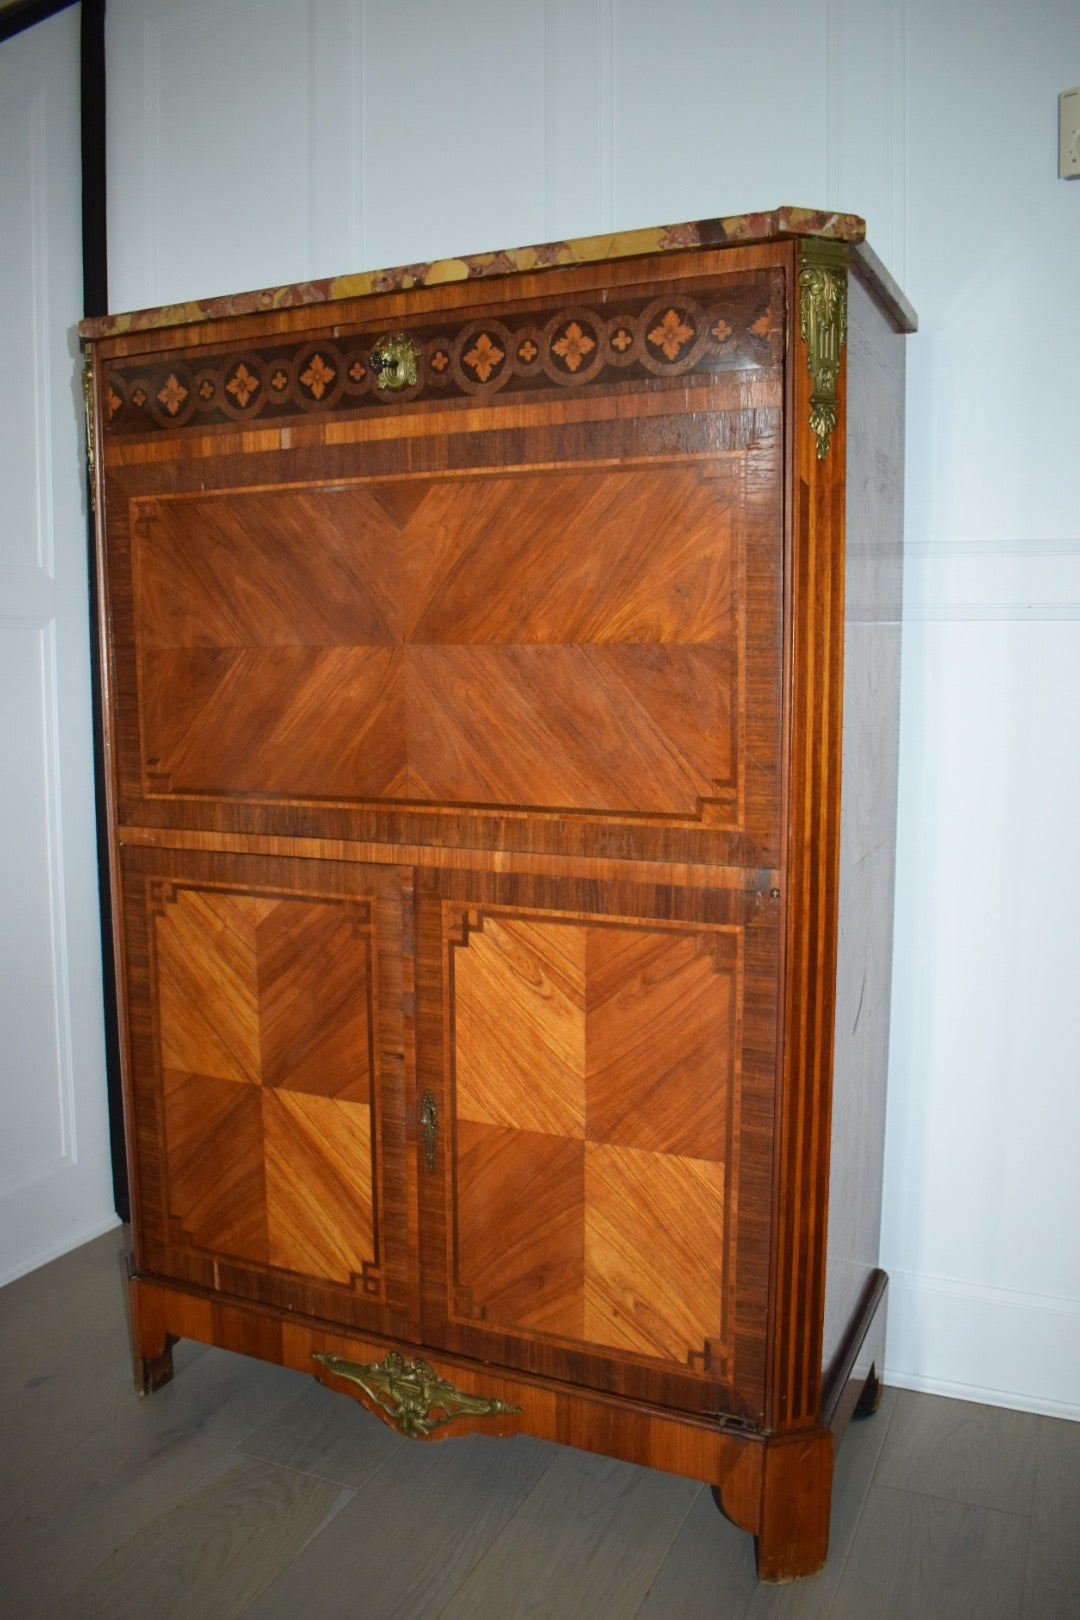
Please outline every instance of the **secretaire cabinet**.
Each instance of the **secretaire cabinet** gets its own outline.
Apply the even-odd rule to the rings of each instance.
[[[849,218],[786,210],[325,282],[86,323],[98,535],[111,871],[134,1243],[130,1294],[137,1376],[150,1389],[171,1375],[170,1344],[182,1335],[308,1370],[414,1437],[526,1432],[709,1481],[730,1517],[755,1534],[764,1578],[808,1574],[826,1558],[833,1445],[856,1404],[872,1405],[883,1340],[885,1279],[877,1266],[895,820],[905,305]]]

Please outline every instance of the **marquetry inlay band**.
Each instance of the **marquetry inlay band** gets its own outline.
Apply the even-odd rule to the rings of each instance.
[[[105,432],[116,436],[180,427],[379,407],[396,402],[541,389],[578,389],[597,382],[607,387],[629,380],[774,366],[782,356],[784,321],[782,283],[772,272],[759,272],[728,278],[718,297],[716,286],[676,292],[609,307],[553,305],[506,313],[506,318],[474,317],[450,331],[443,326],[417,327],[393,340],[409,347],[409,368],[404,384],[387,389],[378,333],[357,331],[288,345],[194,356],[189,364],[175,353],[159,365],[146,359],[109,369],[103,383]]]

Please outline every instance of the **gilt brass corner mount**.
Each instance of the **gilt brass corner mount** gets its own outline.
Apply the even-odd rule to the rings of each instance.
[[[486,1399],[461,1392],[437,1374],[427,1362],[417,1359],[407,1362],[399,1352],[391,1351],[381,1363],[358,1364],[336,1355],[313,1353],[312,1358],[335,1376],[356,1385],[381,1414],[404,1435],[411,1438],[427,1438],[437,1429],[463,1418],[483,1418],[519,1413],[521,1408],[493,1399]]]
[[[800,334],[807,347],[807,365],[811,381],[810,424],[816,438],[818,459],[823,460],[827,454],[837,420],[837,387],[842,350],[847,338],[847,279],[848,249],[846,244],[808,239],[800,243],[799,268],[799,316]]]
[[[82,385],[85,421],[88,478],[90,494],[91,509],[95,510],[96,504],[95,482],[96,478],[96,462],[93,405],[93,372],[92,349],[91,344],[84,344],[84,362],[82,372]]]

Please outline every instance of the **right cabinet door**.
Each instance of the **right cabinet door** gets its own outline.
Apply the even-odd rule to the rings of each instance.
[[[436,1122],[432,1154],[419,1159],[425,1339],[463,1354],[687,1411],[726,1411],[760,1421],[763,1385],[776,1009],[776,907],[766,893],[737,888],[684,891],[616,881],[585,885],[566,880],[428,871],[416,877],[418,1096]]]

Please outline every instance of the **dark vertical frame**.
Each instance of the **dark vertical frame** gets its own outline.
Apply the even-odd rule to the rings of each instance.
[[[104,787],[104,739],[102,721],[103,650],[97,613],[97,569],[93,515],[88,499],[89,529],[90,623],[95,799],[109,1125],[115,1209],[122,1220],[130,1220],[130,1203],[126,1164],[112,920],[112,903],[108,882],[109,862],[108,823]],[[106,113],[105,0],[81,0],[81,115],[83,314],[88,317],[108,314],[106,203]]]
[[[105,0],[81,0],[81,142],[82,170],[82,224],[84,316],[96,316],[108,313],[106,227]]]
[[[105,0],[82,0],[80,11],[81,53],[80,65],[83,315],[91,317],[108,313],[106,191]],[[104,798],[104,744],[102,722],[102,652],[96,608],[97,576],[94,527],[88,487],[91,674],[96,827],[102,948],[106,1072],[115,1209],[124,1221],[130,1218],[121,1086],[115,967],[112,944],[112,909],[108,883],[108,828]],[[18,0],[0,9],[0,43],[69,7],[74,0]]]

